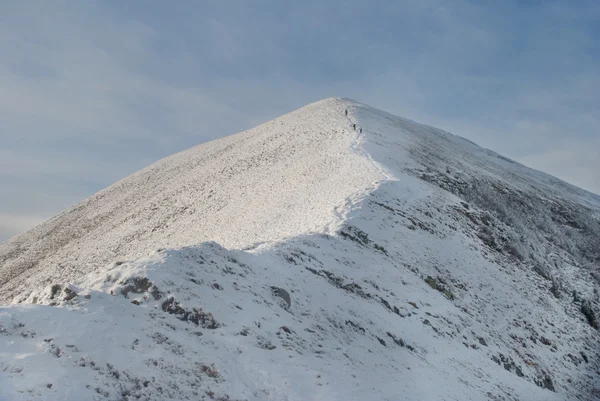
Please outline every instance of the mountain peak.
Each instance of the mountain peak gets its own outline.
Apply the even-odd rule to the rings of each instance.
[[[346,112],[349,103],[335,98],[329,98],[309,105],[242,133],[204,144],[161,160],[87,199],[60,216],[13,240],[0,249],[6,249],[0,286],[27,286],[27,276],[39,282],[38,273],[48,277],[75,278],[76,271],[86,272],[100,268],[114,259],[141,257],[158,248],[176,248],[213,240],[227,247],[241,249],[260,243],[281,241],[285,238],[315,232],[334,233],[341,220],[333,207],[368,191],[383,176],[378,165],[355,150],[360,136]]]
[[[0,247],[0,298],[14,304],[0,308],[0,333],[10,340],[0,344],[0,399],[130,399],[365,400],[500,399],[555,400],[594,400],[598,396],[599,347],[600,198],[441,130],[397,117],[349,99],[328,97],[252,129],[199,146],[158,161]]]

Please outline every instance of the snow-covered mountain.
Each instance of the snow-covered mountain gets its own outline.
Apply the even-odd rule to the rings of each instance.
[[[322,100],[245,132],[205,144],[167,158],[111,186],[0,248],[0,359],[0,400],[600,400],[599,294],[600,280],[600,197],[512,161],[454,135],[382,112],[349,99]]]

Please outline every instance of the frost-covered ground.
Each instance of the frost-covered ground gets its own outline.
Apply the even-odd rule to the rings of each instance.
[[[504,158],[453,135],[408,121],[346,99],[331,99],[313,104],[249,131],[172,156],[124,180],[0,248],[1,297],[13,303],[0,308],[0,400],[30,400],[591,400],[600,399],[600,337],[597,328],[600,245],[600,198]]]

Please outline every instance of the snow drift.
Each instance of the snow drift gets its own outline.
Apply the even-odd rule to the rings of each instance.
[[[11,305],[0,307],[0,399],[15,400],[211,400],[538,400],[600,399],[598,312],[600,276],[600,197],[523,166],[454,135],[409,121],[346,99],[326,99],[242,133],[202,145],[163,160],[123,180],[34,229],[0,246],[0,298]]]

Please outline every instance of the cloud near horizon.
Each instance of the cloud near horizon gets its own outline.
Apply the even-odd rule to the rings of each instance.
[[[160,158],[207,141],[238,132],[319,99],[334,96],[349,97],[395,114],[450,131],[516,160],[600,194],[600,159],[594,155],[599,144],[600,68],[600,5],[593,1],[522,2],[510,1],[481,6],[468,1],[429,0],[420,2],[309,1],[292,3],[231,1],[178,2],[177,7],[159,0],[99,3],[67,0],[60,2],[30,1],[3,5],[0,27],[0,133],[0,243]]]

